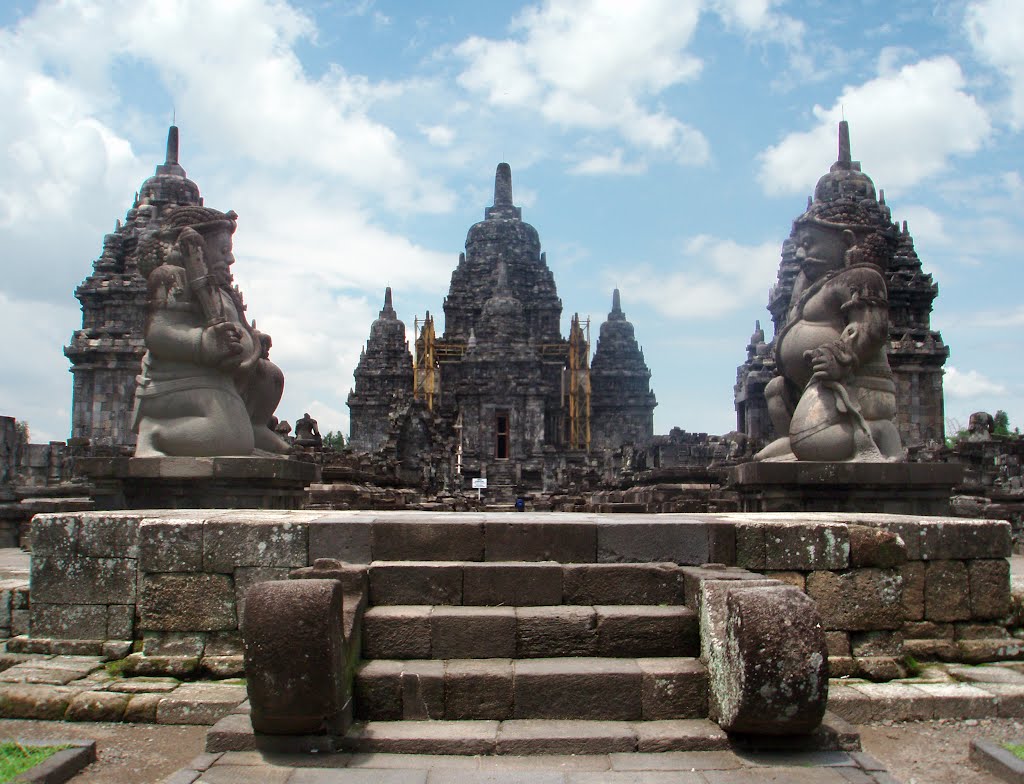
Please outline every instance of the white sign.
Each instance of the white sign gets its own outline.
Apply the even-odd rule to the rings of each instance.
[[[487,489],[487,478],[472,478],[472,489]]]

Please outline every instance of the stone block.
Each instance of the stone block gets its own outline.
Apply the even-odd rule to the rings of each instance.
[[[257,517],[253,522],[208,521],[203,525],[203,569],[208,572],[233,573],[237,567],[251,566],[296,568],[307,566],[308,553],[307,524],[301,523],[264,521]]]
[[[478,520],[457,522],[446,519],[429,517],[412,520],[379,519],[374,522],[371,535],[373,560],[458,561],[481,561],[484,557],[484,524]]]
[[[369,573],[369,600],[372,605],[396,604],[401,605],[461,605],[463,597],[463,570],[461,564],[409,563],[370,566]]]
[[[234,585],[231,576],[224,574],[190,573],[148,574],[144,576],[142,598],[140,605],[140,629],[152,631],[215,631],[236,629],[238,625],[236,614]]]
[[[53,604],[127,604],[136,602],[136,588],[137,560],[125,558],[98,558],[47,556],[33,555],[31,569],[32,601]]]
[[[898,569],[886,570],[867,568],[840,572],[824,571],[813,572],[807,576],[807,593],[816,603],[825,629],[853,631],[891,629],[899,628],[903,622],[901,601],[902,597],[902,577]]]
[[[729,750],[729,736],[710,720],[678,720],[648,721],[633,725],[637,735],[636,751],[642,754],[672,752],[705,752],[689,757],[706,769],[729,769],[737,766],[731,753],[716,755],[710,752]],[[612,757],[614,770],[629,770],[634,765],[644,765],[640,757],[629,753],[628,760],[633,763],[628,769],[621,760]],[[679,781],[670,772],[668,781]]]
[[[970,608],[972,617],[978,619],[1002,619],[1010,612],[1010,577],[1009,562],[1005,559],[993,559],[975,560],[968,562],[968,574],[970,590]]]
[[[107,607],[103,605],[77,605],[63,604],[59,605],[34,602],[31,611],[31,632],[33,636],[66,639],[102,640],[107,638]]]
[[[614,605],[610,606],[596,606],[598,638],[598,655],[615,657],[622,656],[644,657],[699,656],[699,638],[696,614],[686,607],[674,606],[663,607]]]
[[[873,657],[882,656],[897,657],[903,655],[903,634],[899,631],[868,631],[850,633],[850,643],[853,657]]]
[[[232,711],[246,697],[246,688],[242,686],[202,682],[182,684],[179,688],[164,696],[157,706],[156,719],[158,724],[169,724],[212,725]]]
[[[685,600],[683,573],[674,563],[629,564],[602,563],[598,564],[567,564],[563,566],[563,595],[561,601],[568,605],[653,604],[683,604]]]
[[[592,563],[596,560],[597,548],[597,533],[595,524],[591,522],[569,523],[546,522],[540,523],[526,523],[501,520],[488,520],[484,524],[485,557],[486,561],[554,561],[564,563]]]
[[[806,573],[798,571],[777,571],[765,570],[763,573],[766,578],[773,579],[785,584],[791,585],[799,590],[804,591],[806,587]]]
[[[129,695],[102,691],[86,691],[75,696],[70,702],[64,718],[67,721],[91,721],[120,722],[123,718],[130,699]]]
[[[77,554],[78,533],[81,525],[79,515],[42,514],[35,517],[31,522],[30,530],[31,550],[34,556],[55,556],[63,558],[67,558]]]
[[[463,605],[512,606],[539,606],[560,604],[562,600],[563,584],[562,566],[554,563],[521,563],[505,564],[483,563],[466,563],[463,568]]]
[[[218,680],[233,678],[245,678],[244,658],[242,654],[234,655],[214,656],[204,655],[200,661],[200,671],[203,678]]]
[[[396,754],[423,754],[468,756],[494,754],[499,723],[495,721],[479,721],[454,724],[443,722],[394,722],[365,728],[354,733],[351,737],[360,749],[368,753],[385,752]],[[365,780],[378,784],[399,784],[405,782],[420,784],[426,780],[423,772],[409,776],[409,771],[373,771]],[[385,778],[385,773],[395,773],[401,775]]]
[[[719,581],[708,585],[702,610],[702,648],[713,651],[707,662],[711,690],[710,711],[712,716],[726,731],[765,735],[787,735],[808,733],[818,727],[825,712],[828,690],[827,648],[819,610],[809,596],[790,586],[751,586],[742,582]]]
[[[156,632],[146,631],[143,638],[143,654],[147,656],[188,657],[198,658],[203,655],[205,644],[205,635],[201,633],[169,632]]]
[[[913,561],[904,564],[900,569],[903,580],[902,607],[904,618],[909,621],[922,621],[925,616],[925,583],[926,563],[921,561]]]
[[[106,612],[106,635],[100,639],[113,640],[132,640],[134,635],[135,606],[122,604],[118,605],[107,605]]]
[[[731,535],[732,531],[731,524],[689,518],[668,522],[655,521],[639,518],[635,521],[603,520],[597,524],[597,560],[603,563],[630,563],[671,562],[684,565],[700,565],[713,560],[713,550],[726,531]]]
[[[353,711],[356,718],[364,720],[395,721],[402,719],[402,692],[401,675],[404,669],[405,663],[397,660],[371,660],[360,666],[353,684]]]
[[[514,717],[518,719],[566,719],[632,721],[642,719],[641,682],[641,670],[634,659],[576,658],[562,658],[518,660],[514,664]]]
[[[139,547],[140,569],[145,572],[198,572],[203,570],[203,524],[201,520],[187,519],[143,520],[139,528]]]
[[[362,649],[364,658],[371,659],[429,659],[431,655],[431,627],[430,623],[431,607],[423,605],[413,606],[395,605],[372,607],[363,617]]]
[[[445,720],[504,720],[512,718],[513,702],[513,663],[511,659],[479,659],[475,660],[450,660],[445,671]]]
[[[138,516],[121,514],[114,515],[95,513],[81,513],[77,534],[78,539],[76,553],[79,557],[100,558],[124,558],[139,559],[139,544],[138,531],[141,520]]]
[[[766,567],[766,534],[767,526],[762,523],[741,523],[736,526],[736,566],[754,571],[763,571]]]
[[[636,748],[636,737],[632,726],[610,721],[552,721],[514,720],[501,723],[497,736],[497,751],[499,755],[591,755],[630,752]],[[527,779],[538,784],[559,784],[566,779],[561,772],[534,771],[526,775],[515,774],[507,781]],[[600,781],[623,781],[615,774],[599,773]],[[505,781],[492,774],[481,780],[494,782]],[[586,773],[569,774],[574,782]]]
[[[595,655],[597,651],[597,624],[594,607],[565,605],[541,607],[515,607],[517,627],[516,636],[516,655],[519,659]]]
[[[966,620],[971,617],[969,582],[967,566],[963,561],[945,560],[937,560],[927,562],[925,578],[925,616],[928,620],[946,622]]]
[[[850,657],[852,654],[849,633],[842,631],[827,631],[825,634],[826,644],[830,661],[835,657]]]
[[[977,664],[1010,660],[1024,658],[1024,641],[1011,638],[1009,639],[988,639],[960,640],[955,643],[958,653],[957,660],[969,664]]]
[[[918,639],[946,639],[952,641],[955,635],[955,628],[953,624],[949,623],[938,623],[930,621],[920,621],[920,622],[905,623],[901,630],[905,640]]]
[[[157,707],[165,695],[161,693],[140,693],[130,695],[122,717],[123,721],[129,723],[156,723]]]
[[[11,611],[11,636],[17,636],[29,634],[30,624],[30,611],[27,609],[17,609]]]
[[[701,718],[708,716],[708,676],[704,666],[694,659],[661,658],[645,658],[637,661],[641,670],[642,716],[644,721]]]
[[[892,568],[905,564],[907,558],[907,548],[905,542],[897,533],[877,527],[851,524],[848,528],[850,543],[850,565],[855,568],[867,567]]]
[[[59,721],[63,719],[70,701],[84,689],[75,687],[16,684],[0,684],[0,714],[6,719],[32,719],[54,721]]]
[[[307,579],[259,583],[250,590],[241,628],[244,644],[246,683],[254,731],[273,735],[342,734],[347,728],[345,709],[349,696],[343,665],[347,658],[342,628],[342,587],[339,581]],[[231,708],[243,699],[243,693]]]
[[[1009,639],[1011,636],[1008,630],[1003,626],[994,624],[970,623],[956,623],[954,626],[956,640],[1001,639]]]
[[[820,523],[801,522],[797,523],[765,523],[765,553],[763,570],[831,570],[844,569],[849,565],[850,547],[847,525],[837,523]]]
[[[921,559],[930,561],[943,560],[964,560],[1005,558],[1011,556],[1012,544],[1010,524],[1005,521],[984,521],[943,519],[939,521],[929,521],[921,522]]]
[[[240,631],[220,631],[207,633],[204,651],[204,656],[228,656],[243,655],[243,643]]]
[[[402,702],[402,720],[435,720],[444,718],[445,706],[445,663],[440,661],[420,661],[405,662],[401,676]]]
[[[430,617],[430,635],[431,657],[437,659],[470,658],[513,658],[516,654],[516,614],[514,608],[454,607],[435,606]]]
[[[308,523],[308,561],[311,565],[317,558],[333,558],[345,563],[368,564],[372,559],[371,536],[372,524],[369,519],[350,519],[341,517],[334,519],[329,517]]]

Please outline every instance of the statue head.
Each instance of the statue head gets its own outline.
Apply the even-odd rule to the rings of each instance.
[[[165,263],[177,266],[185,266],[177,243],[184,230],[190,229],[200,234],[203,240],[203,256],[210,273],[219,285],[231,284],[230,266],[235,262],[232,253],[232,236],[236,228],[237,214],[233,211],[224,213],[214,209],[200,206],[183,206],[169,209],[161,216],[155,229],[140,241],[138,251],[138,268],[146,278],[152,270]]]
[[[830,200],[814,200],[804,213],[793,222],[793,233],[797,246],[797,257],[806,275],[814,279],[829,271],[856,264],[873,264],[885,270],[896,247],[896,236],[893,225],[883,218],[872,200],[858,199],[844,196]],[[813,244],[813,250],[807,246]]]

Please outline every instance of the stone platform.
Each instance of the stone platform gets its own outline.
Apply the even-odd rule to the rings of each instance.
[[[852,512],[943,516],[950,514],[950,500],[953,488],[963,480],[963,467],[958,464],[930,463],[894,463],[750,462],[735,467],[730,474],[730,483],[739,495],[741,510],[745,512]]]
[[[313,463],[276,457],[220,457],[198,458],[178,457],[122,458],[83,458],[76,461],[76,471],[89,479],[95,486],[94,498],[97,509],[170,509],[191,508],[298,509],[304,505],[307,486],[320,480],[320,468]]]

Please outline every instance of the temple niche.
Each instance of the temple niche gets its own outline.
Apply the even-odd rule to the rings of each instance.
[[[650,373],[615,291],[609,319],[601,326],[599,343],[591,367],[589,321],[573,316],[568,337],[561,335],[562,303],[535,228],[522,220],[522,210],[513,203],[511,168],[504,162],[497,167],[493,205],[485,209],[484,219],[471,227],[443,304],[444,329],[439,335],[430,312],[415,321],[415,360],[409,355],[404,326],[394,313],[389,288],[384,309],[374,324],[355,373],[355,385],[348,399],[351,415],[350,444],[356,450],[402,455],[403,469],[409,470],[407,440],[414,437],[425,458],[446,466],[453,486],[468,486],[468,478],[487,478],[490,497],[501,497],[501,491],[549,490],[566,484],[595,465],[592,452],[615,449],[626,443],[643,445],[652,438],[655,398],[650,389]]]
[[[896,387],[896,425],[904,446],[912,449],[928,443],[942,443],[944,438],[943,367],[949,353],[939,332],[930,327],[930,314],[939,287],[923,269],[906,222],[901,225],[893,222],[883,191],[876,192],[873,180],[862,171],[860,162],[852,160],[848,122],[839,123],[839,158],[816,185],[813,198],[808,198],[808,209],[825,207],[842,199],[851,200],[877,223],[895,236],[896,242],[881,267],[888,291],[889,321],[887,355]],[[738,429],[756,443],[765,444],[782,434],[774,433],[767,412],[764,388],[777,373],[774,342],[766,344],[759,322],[747,348],[746,362],[738,367],[734,395]],[[793,287],[800,270],[796,250],[797,228],[795,224],[790,236],[783,242],[777,280],[770,293],[767,308],[772,318],[775,336],[779,335],[787,323]]]
[[[171,126],[168,133],[165,163],[157,166],[154,175],[144,182],[122,224],[119,220],[114,231],[104,236],[102,253],[94,263],[92,272],[75,292],[83,312],[82,328],[75,331],[64,353],[70,361],[73,376],[72,435],[71,445],[90,453],[131,454],[137,441],[132,425],[136,380],[145,350],[143,331],[146,314],[147,293],[146,282],[138,270],[136,252],[140,237],[170,208],[184,206],[202,206],[203,202],[197,185],[189,179],[178,161],[178,127]]]

